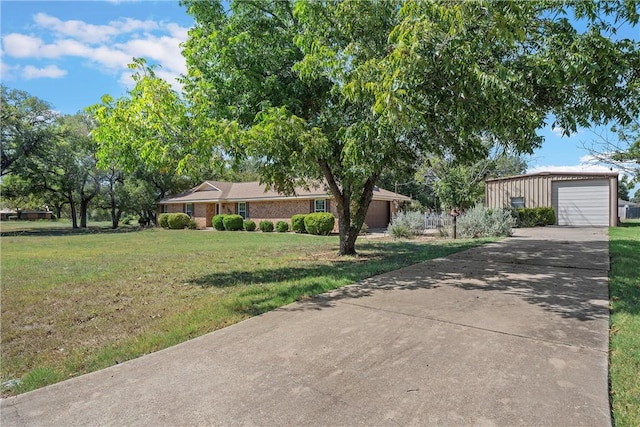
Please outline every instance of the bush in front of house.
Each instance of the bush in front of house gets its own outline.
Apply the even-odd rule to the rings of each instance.
[[[243,223],[243,229],[246,231],[255,231],[256,229],[256,224],[254,221],[250,220],[245,220]]]
[[[274,225],[272,221],[264,220],[259,222],[259,227],[262,232],[272,232],[274,229]]]
[[[169,214],[167,213],[162,213],[158,215],[158,220],[157,222],[159,226],[166,229],[167,228],[169,228],[168,220]]]
[[[539,226],[554,225],[556,221],[555,212],[552,207],[539,207],[537,208],[520,208],[515,211],[517,226],[524,227],[534,227]]]
[[[224,223],[224,217],[227,215],[221,214],[217,215],[215,215],[212,219],[212,225],[214,229],[219,231],[223,231],[225,230]]]
[[[391,237],[395,239],[404,238],[409,238],[415,236],[411,232],[410,228],[406,224],[402,223],[392,223],[388,227],[388,231]]]
[[[391,236],[395,238],[408,238],[424,234],[424,214],[418,211],[408,211],[406,212],[398,212],[393,218],[391,223],[388,227],[388,231]]]
[[[192,230],[198,229],[197,228],[197,224],[195,220],[193,219],[191,219],[188,224],[187,227],[188,228]]]
[[[335,218],[332,213],[320,212],[315,212],[317,213],[312,213],[305,216],[304,221],[305,229],[307,233],[317,235],[328,235],[333,230],[335,223]]]
[[[298,215],[293,215],[291,218],[291,229],[296,233],[304,233],[306,232],[304,222],[304,220],[306,216],[305,214],[296,214]]]
[[[477,238],[482,237],[490,237],[511,236],[512,230],[516,223],[516,221],[509,210],[505,209],[490,209],[481,205],[477,205],[463,213],[457,218],[457,235],[461,237]]]
[[[225,215],[223,219],[223,225],[225,230],[230,231],[239,231],[243,229],[243,224],[244,220],[241,215],[233,214],[231,215]]]
[[[289,224],[285,221],[278,221],[275,227],[277,232],[288,232],[289,230]]]
[[[186,228],[191,220],[190,216],[184,213],[173,213],[169,214],[168,221],[168,225],[170,229],[182,229]]]

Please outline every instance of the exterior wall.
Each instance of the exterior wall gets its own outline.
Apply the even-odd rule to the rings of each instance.
[[[293,200],[291,201],[275,201],[253,202],[248,202],[248,217],[255,221],[266,220],[271,220],[275,222],[282,220],[289,222],[292,215],[303,214],[311,212],[310,200]]]
[[[167,213],[183,213],[184,211],[184,204],[180,203],[178,204],[167,204]]]
[[[525,208],[546,207],[553,207],[552,194],[552,182],[563,181],[598,180],[609,179],[610,215],[610,226],[617,226],[617,174],[551,174],[545,174],[527,175],[486,181],[485,190],[485,197],[487,208],[510,208],[512,197],[524,197]]]
[[[247,201],[248,211],[248,218],[258,223],[263,220],[269,220],[275,223],[282,220],[290,224],[291,216],[298,214],[305,214],[313,212],[314,198],[305,200],[275,201]],[[198,228],[212,227],[211,219],[216,214],[218,205],[222,214],[237,214],[237,203],[193,203],[193,218],[196,222]],[[392,215],[398,210],[401,205],[396,207],[394,203],[386,201],[372,201],[365,221],[369,228],[386,228]],[[337,205],[333,199],[328,199],[330,212],[336,217],[334,232],[338,232],[338,220]],[[184,204],[167,204],[167,213],[175,213],[184,212]],[[160,206],[158,214],[163,211]]]
[[[193,218],[195,221],[198,228],[207,228],[207,222],[211,223],[211,218],[208,217],[207,212],[207,204],[203,203],[194,203],[193,210]]]

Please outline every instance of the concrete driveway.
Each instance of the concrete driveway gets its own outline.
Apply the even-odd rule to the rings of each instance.
[[[0,402],[2,426],[25,425],[331,425],[574,425],[610,426],[607,373],[608,347],[608,229],[551,228],[516,230],[516,236],[503,241],[381,275],[309,301],[294,304],[148,356]]]

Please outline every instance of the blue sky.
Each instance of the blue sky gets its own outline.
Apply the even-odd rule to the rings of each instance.
[[[100,101],[102,95],[109,94],[115,98],[124,94],[131,85],[130,74],[127,65],[133,57],[145,57],[149,62],[161,64],[158,75],[173,83],[175,78],[187,70],[181,52],[180,43],[184,42],[193,20],[176,1],[11,1],[1,0],[0,4],[1,26],[0,35],[2,40],[0,80],[8,87],[23,90],[48,102],[59,112],[71,114]],[[609,170],[608,166],[590,164],[588,147],[600,138],[590,130],[582,130],[569,138],[560,136],[561,130],[548,126],[538,132],[546,139],[544,145],[528,158],[529,172],[550,171],[588,171]],[[640,40],[640,28],[628,26],[620,29],[618,36]]]

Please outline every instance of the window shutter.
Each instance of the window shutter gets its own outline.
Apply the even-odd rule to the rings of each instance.
[[[309,212],[311,213],[315,212],[315,200],[311,199],[313,200],[310,200],[310,208]]]
[[[247,219],[250,218],[249,209],[249,202],[246,202],[245,205],[245,215]]]
[[[330,205],[330,199],[326,199],[325,206],[326,212],[330,213],[331,212]]]

